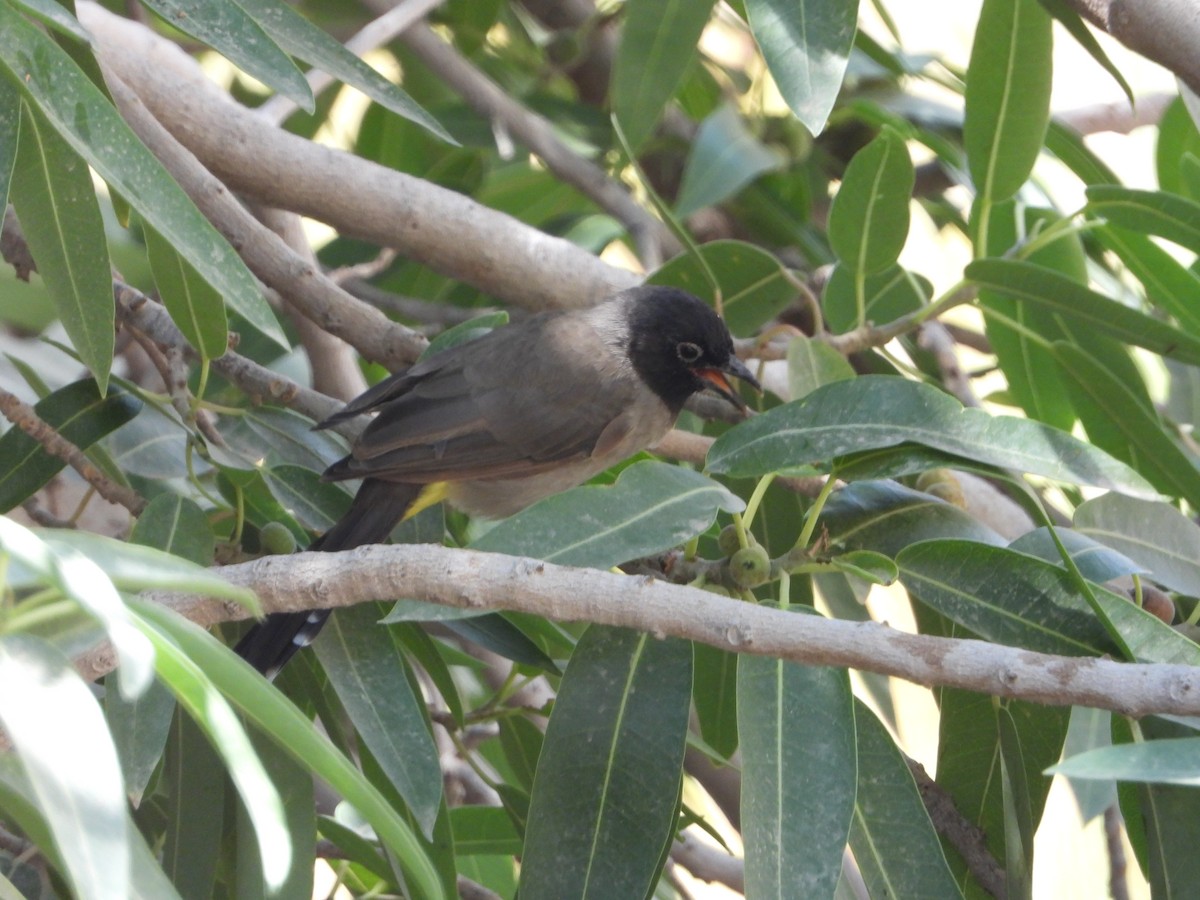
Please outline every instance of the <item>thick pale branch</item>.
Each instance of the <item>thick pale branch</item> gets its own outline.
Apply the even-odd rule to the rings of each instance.
[[[267,611],[333,607],[382,598],[405,597],[463,608],[519,610],[561,621],[586,621],[633,628],[661,637],[676,636],[743,653],[777,657],[805,664],[849,667],[891,675],[920,684],[953,686],[996,696],[1020,698],[1053,705],[1084,705],[1136,716],[1158,713],[1200,715],[1200,668],[1177,665],[1126,664],[1105,659],[1052,656],[984,642],[908,634],[874,623],[858,623],[794,614],[648,578],[557,566],[534,560],[425,545],[367,546],[344,553],[316,553],[267,558],[218,570],[232,582],[254,588]],[[243,609],[203,598],[176,598],[171,605],[203,625],[245,617]]]
[[[1195,52],[1200,43],[1200,7],[1192,0],[1067,0],[1068,5],[1086,19],[1111,35],[1130,49],[1165,67],[1186,83],[1195,93],[1200,93],[1200,56]]]
[[[516,305],[534,309],[587,306],[640,280],[634,273],[612,267],[568,241],[552,237],[455,192],[279,130],[235,102],[205,79],[198,67],[175,46],[141,26],[110,14],[91,2],[78,3],[80,18],[96,39],[101,60],[132,88],[156,119],[226,185],[265,204],[306,215],[334,226],[340,233],[398,249],[404,255]]]

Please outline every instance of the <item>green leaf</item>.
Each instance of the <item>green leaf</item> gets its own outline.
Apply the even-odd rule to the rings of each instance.
[[[90,172],[78,154],[33,110],[23,103],[20,137],[10,194],[33,257],[76,352],[95,377],[102,393],[106,390],[114,345],[115,314],[107,242]]]
[[[976,28],[967,77],[965,97],[964,140],[971,177],[979,197],[992,204],[1013,196],[1027,179],[1041,150],[1049,117],[1052,76],[1051,17],[1033,0],[985,0]]]
[[[527,634],[504,614],[492,613],[468,618],[440,619],[442,626],[453,633],[502,657],[523,665],[535,667],[551,674],[559,674],[558,665]],[[390,616],[383,619],[384,624],[392,621]]]
[[[522,851],[521,841],[507,812],[501,807],[461,806],[451,809],[450,816],[454,837],[455,854],[459,856],[497,854],[520,856]]]
[[[736,107],[725,104],[703,121],[690,148],[684,168],[675,214],[682,219],[704,207],[715,205],[733,196],[764,173],[781,168],[785,162],[778,152],[762,144],[746,128]]]
[[[1033,813],[1033,801],[1030,775],[1037,779],[1040,774],[1027,772],[1027,761],[1021,731],[1008,706],[1000,706],[997,716],[1000,740],[1000,775],[1004,821],[1006,857],[1006,886],[1009,896],[1032,900],[1033,856],[1033,843],[1036,824]]]
[[[199,594],[233,601],[257,614],[261,609],[253,592],[247,588],[232,584],[215,571],[174,554],[149,547],[120,541],[97,534],[68,529],[46,530],[40,532],[54,548],[68,547],[92,561],[109,577],[118,589],[131,592],[154,590]]]
[[[1080,779],[1108,779],[1139,782],[1200,786],[1200,737],[1149,741],[1142,743],[1103,747],[1073,756],[1046,770],[1048,774],[1061,774]]]
[[[1134,820],[1142,827],[1142,841],[1134,843],[1135,848],[1142,844],[1139,860],[1148,879],[1153,897],[1183,896],[1200,877],[1200,855],[1194,851],[1200,836],[1200,794],[1191,786],[1156,783],[1120,783],[1119,790],[1122,809],[1127,821]],[[1179,724],[1152,717],[1141,720],[1142,737],[1153,742],[1194,736],[1194,732]],[[1114,720],[1114,738],[1119,734],[1126,745],[1131,742],[1128,725],[1122,720]],[[1132,837],[1136,837],[1135,827],[1129,829]],[[1128,802],[1136,798],[1137,806]]]
[[[205,279],[225,297],[227,303],[262,333],[286,349],[291,346],[244,263],[131,130],[102,93],[59,46],[6,5],[0,3],[0,75],[6,69],[60,135],[176,249],[190,261]]]
[[[960,897],[961,893],[947,865],[939,840],[904,756],[871,710],[857,699],[854,705],[858,762],[858,775],[855,808],[849,841],[871,897]]]
[[[337,751],[327,738],[313,727],[312,722],[231,650],[194,624],[157,605],[134,601],[136,608],[159,647],[167,647],[173,661],[173,669],[186,663],[184,673],[198,666],[216,688],[250,720],[287,751],[309,771],[321,778],[359,811],[386,846],[395,852],[409,879],[409,887],[419,899],[443,897],[435,870],[409,826],[347,758]]]
[[[1048,347],[1048,341],[1067,338],[1062,320],[1036,304],[982,290],[979,295],[979,305],[983,313],[986,334],[1003,372],[1011,398],[1032,418],[1063,430],[1072,430],[1078,414],[1063,376]],[[980,248],[986,255],[1000,257],[1019,244],[1024,235],[1053,223],[1058,218],[1056,213],[1043,210],[1025,209],[1014,200],[991,206],[986,237],[988,246]],[[1086,261],[1079,241],[1072,236],[1054,241],[1034,256],[1036,262],[1086,284]]]
[[[1131,574],[1146,574],[1146,569],[1131,559],[1078,531],[1062,527],[1054,529],[1057,539],[1066,550],[1085,579],[1101,584]],[[1009,549],[1044,560],[1055,565],[1063,565],[1059,545],[1053,540],[1047,527],[1040,527],[1019,537],[1009,545]],[[1121,497],[1117,493],[1105,496]]]
[[[141,400],[115,387],[102,398],[93,379],[85,379],[65,386],[37,403],[33,408],[41,419],[78,448],[85,449],[135,416],[141,408]],[[38,491],[65,466],[64,462],[46,452],[39,443],[14,426],[0,437],[0,460],[4,461],[0,470],[0,511],[8,511]]]
[[[1200,252],[1200,202],[1176,195],[1159,192],[1131,189],[1115,185],[1095,185],[1087,189],[1088,203],[1083,212],[1107,219],[1111,224],[1138,232],[1157,235],[1195,252]]]
[[[837,98],[847,66],[857,25],[857,4],[834,0],[810,0],[801,4],[790,0],[747,0],[745,5],[749,24],[770,72],[789,107],[814,136],[823,130]]]
[[[871,584],[890,585],[898,578],[898,571],[893,561],[883,554],[868,550],[855,550],[832,557],[830,562],[836,569],[846,575],[854,577]]]
[[[1171,506],[1162,502],[1141,500],[1110,493],[1085,502],[1075,510],[1074,525],[1079,532],[1115,549],[1148,569],[1154,579],[1170,589],[1192,596],[1200,596],[1200,526]]]
[[[280,793],[285,813],[285,820],[293,852],[289,871],[286,878],[273,895],[282,898],[293,897],[297,900],[306,900],[313,896],[316,836],[316,814],[314,806],[314,780],[308,770],[260,732],[250,731],[250,736],[255,750]],[[240,897],[260,897],[265,881],[252,814],[238,797],[236,833],[237,838],[233,895]]]
[[[853,549],[869,549],[894,557],[909,544],[937,538],[958,538],[1000,546],[1006,543],[1001,536],[966,512],[929,494],[913,490],[891,481],[858,481],[834,492],[823,509],[818,526],[827,530],[832,546]]]
[[[13,562],[32,572],[41,587],[54,587],[98,623],[113,646],[119,662],[118,675],[121,692],[127,700],[138,696],[148,687],[153,677],[153,649],[134,625],[122,600],[112,582],[95,562],[72,548],[54,541],[52,532],[46,532],[47,540],[9,519],[0,517],[0,546]],[[19,581],[19,576],[10,582],[15,586]]]
[[[150,226],[144,229],[148,257],[158,291],[171,317],[191,346],[206,360],[218,358],[228,350],[228,331],[222,295],[204,280],[196,270],[183,256],[179,255],[161,235]]]
[[[676,91],[695,53],[695,47],[711,15],[714,0],[630,0],[625,5],[621,37],[612,66],[611,100],[613,110],[632,147],[636,149],[650,136],[664,106]]]
[[[847,670],[809,666],[764,657],[740,656],[738,668],[738,721],[743,774],[741,804],[742,831],[745,848],[745,878],[747,896],[780,898],[833,896],[854,810],[857,777],[855,719]]]
[[[315,431],[311,420],[290,410],[276,407],[250,408],[237,417],[222,416],[218,426],[219,433],[229,446],[220,450],[210,444],[214,457],[219,463],[257,470],[265,463],[271,467],[287,464],[321,472],[331,463],[345,454],[346,446],[343,440],[329,431]]]
[[[1193,459],[1166,430],[1154,410],[1146,408],[1125,384],[1076,346],[1060,342],[1054,345],[1054,353],[1061,366],[1072,375],[1077,390],[1086,393],[1090,401],[1107,414],[1103,419],[1088,421],[1089,437],[1096,446],[1121,455],[1157,489],[1172,496],[1181,496],[1195,503],[1200,501],[1200,471]]]
[[[499,738],[504,757],[512,771],[515,784],[526,790],[531,790],[535,777],[537,764],[544,741],[543,732],[526,716],[506,716],[499,721]]]
[[[262,470],[263,480],[273,496],[288,513],[307,528],[317,531],[327,531],[348,508],[349,496],[344,485],[323,481],[318,473],[302,466],[282,464]]]
[[[612,486],[583,486],[549,498],[505,520],[472,544],[473,549],[534,557],[559,564],[606,569],[614,565],[669,549],[708,529],[720,509],[731,513],[742,509],[744,504],[724,487],[695,471],[654,461],[642,461],[624,470]]]
[[[9,201],[9,192],[19,144],[22,110],[21,95],[18,89],[6,78],[0,76],[0,205],[6,208]]]
[[[8,634],[0,636],[0,681],[6,688],[0,692],[0,723],[17,754],[40,813],[44,817],[62,864],[62,874],[77,896],[119,899],[129,895],[130,857],[123,786],[118,758],[101,711],[87,686],[72,669],[68,659],[46,643],[26,635]]]
[[[1171,315],[1191,334],[1200,336],[1200,314],[1195,307],[1194,299],[1200,291],[1200,278],[1152,240],[1140,234],[1113,226],[1095,228],[1092,233],[1105,247],[1115,253],[1134,276],[1143,284],[1148,300],[1160,309]]]
[[[722,295],[721,311],[732,334],[740,336],[751,335],[780,312],[792,301],[795,292],[778,260],[774,256],[751,244],[739,241],[721,240],[700,245],[699,252],[716,279]],[[689,252],[670,260],[647,279],[648,284],[675,286],[688,291],[715,304],[712,286],[702,265]]]
[[[885,128],[865,147],[857,152],[847,167],[829,213],[828,236],[831,247],[841,263],[860,276],[880,272],[896,263],[907,239],[910,219],[909,209],[915,177],[915,172],[904,141],[895,131]]]
[[[1200,366],[1200,339],[1150,316],[1128,307],[1051,270],[1030,263],[1003,259],[981,259],[969,264],[964,272],[967,278],[982,287],[1037,304],[1047,310],[1088,325],[1097,332],[1152,351],[1165,357]]]
[[[737,676],[738,654],[696,642],[693,648],[695,667],[693,690],[693,700],[702,738],[714,751],[725,759],[729,759],[737,749],[739,741],[737,725]]]
[[[109,729],[120,760],[125,790],[135,807],[140,804],[144,792],[163,754],[175,706],[173,697],[160,683],[155,682],[135,700],[124,700],[119,690],[107,689],[104,696],[104,710]]]
[[[1117,184],[1120,180],[1107,164],[1088,147],[1081,134],[1068,126],[1052,119],[1047,130],[1045,142],[1046,148],[1070,169],[1085,185],[1104,184]]]
[[[201,729],[220,757],[252,819],[261,857],[265,885],[269,889],[281,886],[290,869],[293,850],[288,833],[282,799],[253,749],[249,738],[228,702],[193,658],[173,638],[178,634],[159,629],[162,610],[155,615],[150,604],[138,603],[137,611],[142,618],[143,631],[155,646],[157,670],[160,678],[170,689],[179,703]]]
[[[793,399],[800,399],[822,385],[855,377],[854,369],[846,358],[826,343],[800,334],[789,343],[787,350],[789,396]]]
[[[25,9],[29,14],[63,34],[90,45],[92,38],[71,13],[68,8],[54,0],[14,0],[15,4]]]
[[[592,624],[580,640],[563,679],[549,723],[533,787],[522,865],[521,898],[534,900],[581,896],[643,897],[651,894],[673,833],[679,799],[692,679],[691,644],[677,639],[658,640],[643,634]]]
[[[1076,705],[1071,710],[1070,722],[1063,750],[1064,760],[1094,749],[1111,746],[1112,712]],[[1077,802],[1082,822],[1086,825],[1118,802],[1115,784],[1110,780],[1081,780],[1068,777],[1068,781]]]
[[[822,296],[827,328],[836,333],[844,332],[865,323],[885,324],[921,308],[928,300],[931,288],[927,280],[897,265],[859,280],[841,263],[834,267]]]
[[[1041,776],[1042,770],[1059,759],[1068,723],[1067,710],[1018,701],[1004,701],[971,692],[945,688],[936,691],[941,714],[938,739],[937,782],[967,819],[982,828],[988,852],[1002,865],[1006,865],[1010,840],[1006,828],[1001,767],[1006,765],[1010,774],[1023,767],[1031,820],[1037,822],[1041,817],[1051,780]],[[969,869],[958,854],[944,845],[952,869],[971,897],[985,896],[967,873]],[[1005,754],[1001,733],[1000,715],[1007,717],[1005,728],[1017,735],[1020,752]]]
[[[729,430],[714,443],[708,454],[708,469],[736,477],[753,477],[875,449],[913,443],[981,463],[1066,481],[1122,490],[1132,494],[1153,495],[1145,481],[1125,465],[1077,439],[1042,424],[1012,417],[992,417],[977,409],[964,409],[956,400],[934,388],[894,377],[863,376],[818,388],[806,398],[779,406]]]
[[[378,604],[365,604],[334,610],[313,647],[323,668],[357,731],[427,837],[431,835],[442,797],[442,780],[438,755],[427,725],[423,699],[415,693],[399,642],[393,638],[390,628],[378,624],[383,612]]]
[[[1038,0],[1041,4],[1068,32],[1116,82],[1128,99],[1131,108],[1137,104],[1132,89],[1121,72],[1107,54],[1093,33],[1076,10],[1069,6],[1066,0]]]
[[[1070,656],[1095,656],[1119,652],[1066,571],[1058,566],[1003,548],[952,539],[926,541],[910,545],[897,555],[900,579],[909,593],[947,618],[990,641],[1046,653]]]
[[[160,494],[151,501],[138,517],[130,537],[130,542],[160,550],[174,557],[180,557],[198,566],[209,567],[214,559],[215,537],[206,515],[194,501],[175,494]]]
[[[240,5],[232,0],[213,0],[209,2],[197,3],[186,0],[147,0],[147,5],[172,26],[215,49],[245,72],[287,97],[310,114],[315,108],[313,93],[306,80],[286,53]]]
[[[221,853],[221,840],[225,825],[226,774],[220,757],[198,724],[181,709],[177,708],[164,761],[163,786],[166,792],[166,813],[168,820],[162,851],[164,869],[172,882],[188,897],[212,896]]]
[[[1176,97],[1167,108],[1159,122],[1157,143],[1155,149],[1156,171],[1159,186],[1164,191],[1179,195],[1186,195],[1187,191],[1181,172],[1181,162],[1187,154],[1200,152],[1200,134],[1181,97]]]
[[[323,30],[298,13],[289,5],[271,0],[237,0],[238,4],[250,15],[283,50],[361,91],[378,104],[404,118],[419,125],[446,142],[458,146],[456,142],[434,117],[413,100],[405,91],[390,81]],[[311,101],[306,110],[312,111]]]

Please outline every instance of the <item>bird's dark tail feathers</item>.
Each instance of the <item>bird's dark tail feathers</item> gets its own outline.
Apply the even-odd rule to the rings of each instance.
[[[384,541],[421,492],[423,486],[365,479],[357,493],[348,512],[326,532],[312,543],[308,549],[333,552]],[[307,645],[316,637],[329,615],[330,610],[273,613],[248,631],[235,647],[235,652],[269,678],[273,678],[298,650]]]

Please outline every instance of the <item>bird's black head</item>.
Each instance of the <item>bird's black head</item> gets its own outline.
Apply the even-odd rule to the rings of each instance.
[[[726,376],[732,375],[761,390],[753,375],[735,355],[732,338],[725,324],[708,305],[690,294],[674,288],[658,286],[644,286],[628,291],[629,356],[635,370],[649,386],[673,411],[678,412],[693,394],[711,389],[744,410],[744,404]]]

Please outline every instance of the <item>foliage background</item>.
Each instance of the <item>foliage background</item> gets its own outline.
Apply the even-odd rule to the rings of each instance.
[[[1189,637],[1200,591],[1194,442],[1200,136],[1180,99],[1145,94],[1136,108],[1077,106],[1122,94],[1144,63],[1096,39],[1069,2],[985,2],[956,41],[905,5],[753,2],[500,3],[298,4],[296,16],[266,1],[138,7],[155,38],[84,2],[76,12],[98,41],[90,48],[71,10],[48,2],[0,0],[0,193],[10,200],[3,250],[17,277],[0,282],[5,348],[0,498],[44,529],[0,521],[7,582],[0,641],[0,719],[13,747],[0,774],[8,891],[96,896],[309,896],[318,855],[351,893],[486,896],[523,896],[679,896],[704,879],[753,896],[1027,896],[1056,869],[1100,871],[1161,897],[1185,893],[1196,878],[1195,646]],[[701,403],[658,452],[683,466],[643,459],[492,528],[432,509],[396,531],[397,544],[433,542],[547,560],[491,569],[466,552],[396,549],[386,589],[374,582],[388,556],[204,569],[300,545],[335,519],[349,496],[315,477],[354,434],[311,433],[309,426],[388,368],[534,309],[586,304],[639,279],[636,271],[719,302],[745,353],[767,365],[762,417],[734,427]],[[238,666],[221,644],[137,592],[189,591],[229,599],[182,609],[227,640],[258,601],[233,584],[254,586],[266,608],[417,598],[347,606],[273,688]],[[1042,818],[1051,766],[1066,756],[1081,817],[1111,839],[1070,853],[1043,844],[1061,820]],[[884,631],[843,632],[801,614],[811,604],[830,620],[877,620],[983,644],[910,643]],[[1079,132],[1136,127],[1153,152],[1128,169]],[[776,562],[764,585],[740,582],[729,552],[757,541]],[[403,92],[337,48],[376,16],[372,60]],[[329,68],[367,93],[336,86],[313,97],[289,57]],[[714,590],[667,592],[602,572],[616,566]],[[164,49],[172,40],[205,62],[217,91]],[[915,706],[891,674],[936,686]],[[765,626],[784,648],[764,657],[752,639]],[[67,665],[73,657],[87,678],[117,668],[94,693]],[[1039,681],[1042,662],[1011,647],[1053,654],[1054,678]],[[244,117],[221,105],[223,91],[259,112]],[[289,571],[325,593],[279,588]],[[925,763],[936,782],[905,762],[900,746]],[[57,477],[64,459],[87,480]]]

